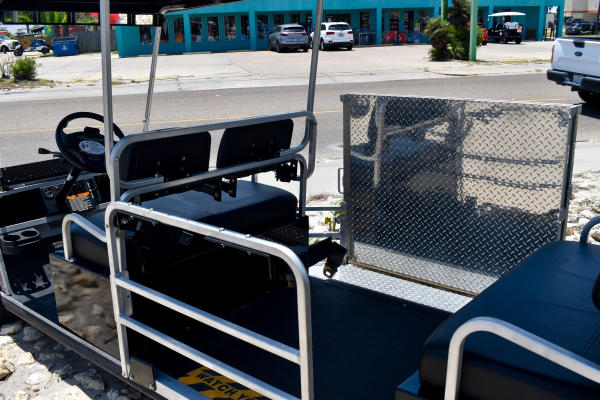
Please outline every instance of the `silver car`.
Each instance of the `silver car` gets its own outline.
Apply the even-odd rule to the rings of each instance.
[[[298,24],[284,24],[276,27],[269,37],[269,49],[279,52],[283,51],[285,49],[301,49],[306,52],[309,47],[309,41],[307,33],[304,27]]]

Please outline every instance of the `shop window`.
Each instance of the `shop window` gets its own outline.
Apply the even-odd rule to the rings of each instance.
[[[420,12],[419,10],[419,22],[418,27],[415,27],[415,31],[423,32],[424,31],[426,26],[429,19],[429,12],[425,10],[421,10]]]
[[[370,31],[370,12],[361,12],[360,15],[360,27],[361,31],[367,32]]]
[[[192,42],[201,42],[203,41],[202,24],[202,18],[198,16],[199,17],[191,17],[190,19],[191,37]]]
[[[241,40],[249,40],[250,36],[249,21],[249,16],[247,15],[243,15],[240,17],[241,27]]]
[[[299,24],[301,23],[300,14],[296,13],[292,14],[290,14],[290,23],[295,24]]]
[[[153,21],[153,15],[149,14],[136,14],[135,17],[135,25],[152,25]]]
[[[257,15],[256,17],[257,25],[258,39],[268,39],[269,34],[268,23],[268,16],[266,15]]]
[[[140,37],[140,41],[141,45],[147,45],[152,44],[152,35],[151,26],[141,26],[139,27]]]
[[[184,42],[185,40],[184,25],[183,18],[182,17],[174,19],[173,23],[174,29],[174,34],[175,42]]]
[[[390,22],[389,27],[391,32],[400,32],[400,11],[391,11],[390,14]]]
[[[414,11],[406,11],[404,15],[404,18],[405,32],[414,32],[415,28],[414,17]]]
[[[284,23],[284,15],[282,14],[275,14],[274,17],[274,24],[273,26],[274,28],[280,25],[283,25]]]
[[[235,16],[226,16],[224,17],[225,25],[225,36],[226,40],[236,40],[236,20]]]
[[[382,25],[381,26],[381,31],[384,32],[385,32],[385,24],[386,18],[385,11],[382,10],[381,21]]]
[[[169,43],[169,28],[167,19],[165,18],[163,23],[160,38],[160,42],[163,43]]]
[[[350,20],[351,18],[350,14],[332,14],[327,16],[327,21],[330,22],[344,22],[350,24]]]
[[[218,17],[209,17],[207,18],[208,30],[208,41],[220,41],[219,25],[219,21]]]

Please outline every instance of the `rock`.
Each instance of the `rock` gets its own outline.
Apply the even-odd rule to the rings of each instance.
[[[79,273],[81,274],[74,275],[71,279],[71,280],[73,284],[77,284],[88,287],[93,287],[97,286],[97,280],[93,275],[84,273]]]
[[[33,356],[32,353],[28,352],[26,353],[25,353],[18,358],[16,362],[19,366],[32,364],[36,361],[35,360]]]
[[[70,365],[65,365],[61,367],[54,370],[53,372],[60,377],[68,376],[73,369]]]
[[[66,347],[59,343],[57,343],[53,348],[53,350],[58,351],[71,351],[70,349]]]
[[[23,329],[23,340],[27,342],[29,342],[40,339],[44,336],[44,334],[35,328],[30,326],[28,326]]]
[[[29,375],[26,380],[25,383],[29,385],[40,385],[45,383],[49,380],[51,376],[49,372],[45,370],[40,370],[42,371],[35,372]]]
[[[589,220],[597,216],[596,213],[590,210],[583,210],[580,215]]]
[[[50,344],[50,342],[46,340],[42,340],[37,342],[34,344],[34,348],[37,352],[38,351],[46,347]]]
[[[44,399],[43,397],[38,395],[39,396],[37,396],[31,400],[44,400]]]
[[[59,359],[63,359],[65,358],[64,354],[58,353],[41,353],[38,357],[39,360],[42,361],[54,360]]]
[[[107,392],[106,397],[107,400],[115,400],[119,398],[120,396],[119,392],[116,390],[112,389]]]
[[[12,372],[9,369],[5,367],[3,363],[0,363],[0,381],[4,380],[9,376],[10,376]]]
[[[74,375],[73,378],[79,382],[84,388],[89,389],[103,391],[105,390],[105,385],[98,373],[93,369],[85,372]]]
[[[102,315],[104,312],[103,308],[97,304],[93,304],[92,307],[91,314],[94,315]]]
[[[566,232],[566,236],[571,236],[575,234],[574,229],[572,228],[567,228]]]
[[[14,341],[12,337],[8,336],[0,336],[0,346],[2,346],[13,343]]]
[[[72,321],[75,317],[75,315],[74,314],[70,312],[65,312],[67,313],[60,313],[58,317],[60,323],[62,324],[66,324]]]
[[[600,242],[600,232],[595,232],[591,234],[591,236],[595,241]]]
[[[568,217],[568,223],[577,223],[579,219],[579,216],[574,214],[569,214]]]
[[[15,400],[29,400],[29,394],[23,390],[18,390],[15,394]]]
[[[30,391],[35,392],[33,393],[38,392],[39,392],[39,387],[35,385],[31,387],[30,386]]]
[[[23,327],[23,322],[21,321],[16,321],[11,323],[3,325],[0,329],[0,336],[8,335],[12,335],[19,332]]]
[[[102,331],[102,327],[98,325],[91,325],[86,327],[85,327],[82,332],[82,336],[88,340],[90,341],[94,341],[101,332]]]
[[[129,399],[136,400],[141,400],[143,396],[142,392],[134,391],[128,394]]]
[[[116,323],[114,317],[115,316],[111,314],[109,315],[105,315],[104,321],[107,325],[108,327],[112,328],[116,328]]]

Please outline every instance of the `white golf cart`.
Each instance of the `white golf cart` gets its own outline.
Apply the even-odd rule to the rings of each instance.
[[[76,110],[61,121],[56,130],[57,153],[39,149],[53,159],[2,168],[0,179],[0,293],[4,316],[16,315],[149,396],[159,399],[411,399],[598,398],[600,378],[600,309],[600,248],[586,243],[593,219],[582,235],[582,243],[564,243],[577,120],[580,106],[349,94],[344,96],[344,195],[342,245],[328,237],[310,246],[305,187],[315,168],[317,122],[313,110],[319,50],[313,49],[306,110],[208,125],[148,131],[163,16],[172,11],[229,2],[225,0],[157,0],[45,1],[3,0],[0,12],[29,11],[35,24],[39,11],[101,12],[104,116]],[[110,34],[110,13],[128,14],[128,23],[135,24],[135,14],[153,14],[156,31],[143,133],[125,136],[113,119]],[[259,182],[258,175],[275,172],[278,182],[298,185],[298,194]],[[69,129],[68,124],[81,118],[98,120],[104,128]],[[211,137],[223,129],[215,167],[210,167]],[[324,0],[316,1],[315,35],[319,37]],[[294,120],[304,125],[303,136],[292,145]]]

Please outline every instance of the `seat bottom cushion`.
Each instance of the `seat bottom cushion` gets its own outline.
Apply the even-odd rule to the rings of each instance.
[[[600,246],[587,245],[571,242],[560,242],[550,244],[533,255],[444,322],[430,337],[423,347],[419,373],[422,386],[422,394],[429,398],[442,398],[446,372],[448,349],[452,335],[458,327],[471,318],[482,316],[496,317],[513,324],[594,362],[600,363],[600,311],[593,305],[592,292],[594,282],[600,271]],[[600,398],[600,386],[490,333],[475,333],[467,339],[463,362],[461,388],[461,399],[575,399]]]
[[[238,181],[236,198],[233,198],[227,194],[223,194],[222,201],[215,201],[210,195],[201,192],[191,191],[171,195],[142,203],[145,207],[152,208],[158,211],[244,233],[256,234],[293,221],[296,215],[297,199],[293,194],[285,190],[262,184],[245,181]],[[78,260],[86,260],[107,268],[109,264],[106,244],[98,240],[74,223],[72,227],[72,240],[74,256]],[[104,211],[88,217],[88,220],[104,230]]]

